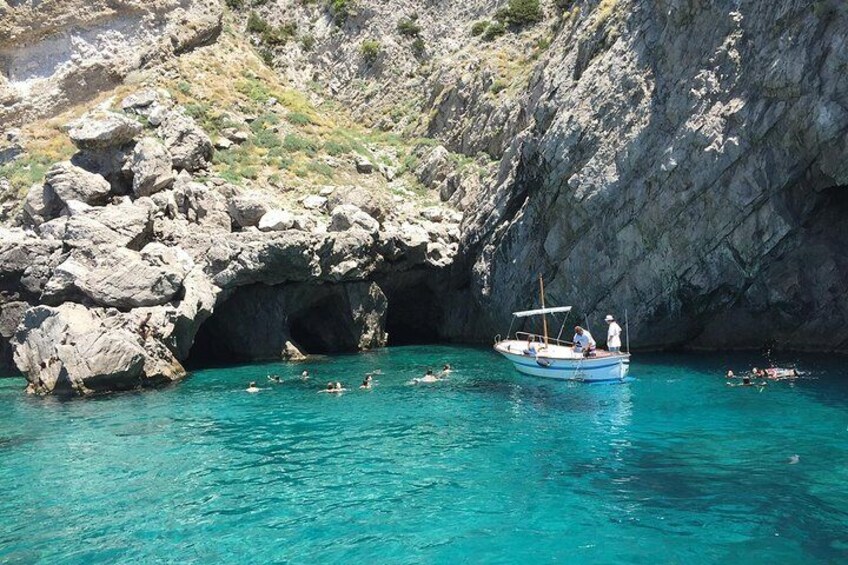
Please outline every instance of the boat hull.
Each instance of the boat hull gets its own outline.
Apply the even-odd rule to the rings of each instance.
[[[572,358],[559,358],[542,354],[534,355],[512,351],[502,344],[496,344],[495,350],[509,360],[518,372],[531,376],[559,380],[563,380],[587,382],[620,382],[626,378],[629,370],[629,354],[616,354],[593,358],[576,357]]]

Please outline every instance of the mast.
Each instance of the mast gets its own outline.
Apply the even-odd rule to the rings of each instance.
[[[539,275],[540,290],[541,300],[541,304],[543,311],[545,308],[545,303],[544,286],[543,279],[541,273]],[[546,314],[543,313],[543,322],[544,342],[546,347],[548,344],[548,331],[546,318]]]

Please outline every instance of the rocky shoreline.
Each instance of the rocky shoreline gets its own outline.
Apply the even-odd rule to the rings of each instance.
[[[146,91],[123,100],[124,114],[98,110],[67,126],[68,134],[79,151],[70,161],[56,164],[25,198],[21,228],[5,229],[0,236],[3,290],[0,316],[4,352],[27,377],[29,392],[81,394],[152,386],[181,379],[186,373],[182,363],[187,359],[200,326],[218,309],[229,304],[227,317],[212,330],[220,343],[251,344],[230,346],[248,359],[295,358],[314,351],[300,351],[299,338],[321,349],[353,351],[385,346],[388,300],[376,281],[406,272],[426,286],[428,277],[448,271],[458,248],[460,214],[448,209],[386,208],[369,194],[341,187],[307,198],[299,212],[269,208],[262,197],[216,178],[206,178],[213,143],[194,120],[156,91]],[[312,320],[313,330],[292,328],[304,311],[317,309],[323,301],[324,320]],[[146,127],[132,116],[145,117]]]

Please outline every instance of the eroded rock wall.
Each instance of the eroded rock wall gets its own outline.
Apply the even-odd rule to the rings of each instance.
[[[120,83],[128,73],[166,57],[184,52],[214,40],[221,31],[222,5],[216,0],[140,0],[94,1],[29,0],[0,5],[0,124],[17,125],[38,117],[50,115],[71,105],[85,101]]]
[[[790,349],[848,350],[848,301],[843,287],[848,271],[848,167],[848,77],[843,71],[848,63],[848,16],[844,2],[753,1],[725,2],[620,0],[616,2],[578,2],[579,14],[556,36],[541,74],[526,97],[534,124],[514,140],[502,164],[500,182],[490,188],[466,224],[464,249],[471,253],[474,301],[505,328],[510,310],[527,306],[535,294],[535,274],[544,274],[551,300],[575,305],[598,324],[604,314],[629,309],[633,343],[641,347],[693,346],[731,348],[758,347],[771,342]]]

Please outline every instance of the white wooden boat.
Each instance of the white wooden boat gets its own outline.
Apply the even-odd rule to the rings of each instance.
[[[547,315],[551,314],[571,312],[571,306],[544,308],[544,287],[540,279],[542,302],[542,309],[514,312],[512,319],[543,316],[544,335],[539,335],[525,332],[507,333],[506,339],[495,338],[494,349],[510,361],[518,372],[537,377],[588,382],[621,382],[627,377],[630,358],[628,338],[628,352],[614,353],[597,349],[592,357],[587,357],[570,342],[547,337]]]

